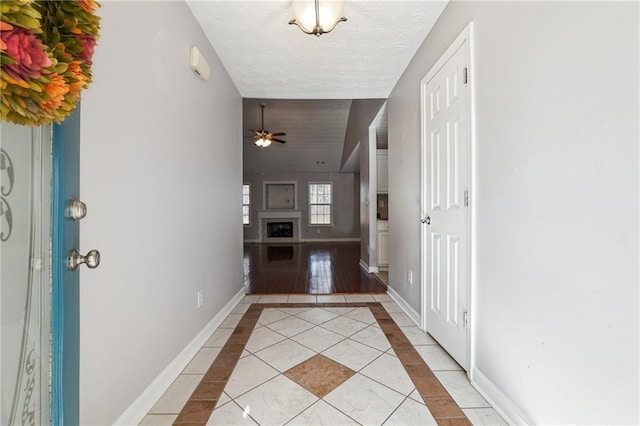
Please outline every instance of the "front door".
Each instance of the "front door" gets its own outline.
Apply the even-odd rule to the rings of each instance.
[[[79,220],[84,216],[85,210],[79,200],[80,107],[78,105],[74,112],[61,125],[53,125],[53,167],[52,222],[53,226],[52,239],[52,301],[52,424],[79,424],[79,280],[79,272],[70,265],[70,252],[78,249],[79,239]]]
[[[3,122],[0,127],[0,392],[0,425],[35,424],[78,424],[79,326],[78,272],[70,269],[69,255],[78,245],[78,221],[84,213],[82,204],[69,202],[79,198],[79,157],[80,111],[78,107],[61,125],[49,125],[32,128]],[[98,265],[99,253],[92,251],[90,256],[75,256],[75,263],[85,261],[90,268]]]
[[[468,81],[469,57],[469,45],[468,32],[464,32],[454,43],[421,82],[422,114],[422,251],[423,326],[464,369],[468,369],[468,335],[467,322],[469,307],[469,222],[468,203],[469,185],[470,93]]]

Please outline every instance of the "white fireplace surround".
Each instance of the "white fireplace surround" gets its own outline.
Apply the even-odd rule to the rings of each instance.
[[[260,242],[271,243],[280,243],[299,242],[301,233],[301,211],[292,211],[288,210],[286,211],[266,211],[258,212],[258,234],[260,237]],[[290,220],[293,224],[293,238],[269,238],[267,235],[267,224],[273,222],[286,222]]]

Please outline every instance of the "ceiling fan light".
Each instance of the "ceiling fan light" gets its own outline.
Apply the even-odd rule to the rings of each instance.
[[[262,148],[265,148],[271,145],[271,140],[264,138],[260,138],[255,141],[255,145]]]
[[[298,25],[303,32],[319,36],[324,33],[331,32],[339,22],[347,20],[343,15],[343,0],[293,0],[293,19],[288,23]],[[316,15],[316,8],[318,13]]]

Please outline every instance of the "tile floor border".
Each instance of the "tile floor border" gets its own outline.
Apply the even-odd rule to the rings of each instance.
[[[374,317],[401,363],[414,384],[418,393],[439,425],[471,425],[468,418],[423,359],[381,302],[319,303],[282,303],[252,303],[243,315],[230,336],[175,420],[173,425],[198,424],[205,425],[221,397],[224,389],[243,352],[248,341],[264,309],[301,308],[335,308],[340,307],[369,308]]]

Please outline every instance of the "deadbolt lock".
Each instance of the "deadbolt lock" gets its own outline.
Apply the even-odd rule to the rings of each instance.
[[[81,220],[86,216],[87,212],[87,208],[86,204],[79,200],[75,199],[67,202],[65,213],[65,217],[72,220],[77,221]]]

